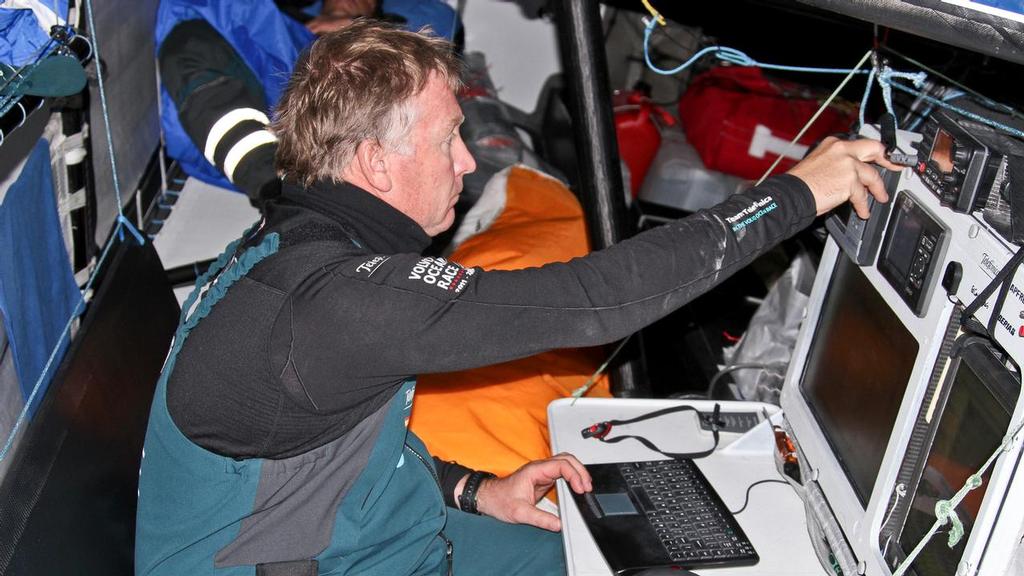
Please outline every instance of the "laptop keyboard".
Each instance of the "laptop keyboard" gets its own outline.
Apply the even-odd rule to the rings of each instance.
[[[624,463],[618,465],[623,477],[633,493],[641,500],[644,511],[672,560],[678,562],[714,562],[757,558],[754,549],[737,525],[732,515],[711,488],[703,474],[691,460],[666,460],[659,461]]]

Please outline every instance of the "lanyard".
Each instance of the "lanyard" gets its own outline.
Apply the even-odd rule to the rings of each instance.
[[[581,434],[583,438],[594,438],[602,442],[612,444],[628,439],[636,440],[646,447],[667,457],[679,460],[688,460],[703,458],[714,452],[719,443],[720,405],[716,402],[711,419],[711,429],[715,443],[707,450],[684,453],[675,453],[662,451],[649,440],[641,436],[631,435],[623,435],[610,438],[607,437],[614,426],[630,424],[678,412],[691,411],[701,416],[700,411],[692,406],[679,406],[662,409],[625,420],[609,420],[596,423],[582,430]]]

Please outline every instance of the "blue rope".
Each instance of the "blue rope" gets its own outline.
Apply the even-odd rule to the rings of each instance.
[[[928,117],[934,109],[934,105],[929,104],[922,113],[919,114],[907,127],[907,131],[915,131],[918,125],[922,122],[924,118]],[[959,90],[953,90],[940,97],[945,102],[949,102],[949,101],[966,95],[966,93]]]
[[[124,229],[127,228],[141,245],[144,244],[144,239],[132,223],[123,215],[123,205],[116,162],[112,140],[109,110],[105,90],[104,74],[101,69],[101,58],[99,42],[95,41],[93,48],[97,65],[97,77],[108,152],[110,160],[113,182],[118,214],[116,231],[119,240],[124,240]],[[96,31],[92,6],[92,0],[84,0],[89,28],[95,39]]]
[[[907,93],[915,95],[934,105],[951,110],[978,122],[1006,132],[1019,138],[1024,138],[1024,132],[1018,129],[990,119],[970,111],[941,100],[897,82],[891,82],[892,87]]]
[[[876,70],[874,66],[869,70],[869,75],[866,84],[864,94],[862,98],[858,114],[859,114],[859,124],[862,128],[866,123],[865,116],[865,112],[876,75]]]
[[[758,62],[743,52],[733,48],[721,46],[710,46],[699,51],[682,64],[670,70],[661,69],[651,61],[649,48],[652,32],[657,23],[657,19],[645,19],[646,23],[643,47],[645,63],[655,73],[663,75],[673,75],[683,71],[705,55],[712,54],[721,60],[743,66],[754,66],[767,69],[801,72],[837,74],[846,74],[853,73],[865,74],[869,71],[844,68],[825,68],[781,65]]]
[[[146,241],[132,223],[124,216],[112,142],[108,109],[105,94],[102,70],[99,66],[100,58],[98,41],[93,46],[97,63],[97,75],[112,171],[118,214],[115,231],[108,239],[103,251],[82,291],[85,295],[90,291],[116,241],[123,241],[125,228],[129,231],[141,246]],[[59,351],[68,337],[74,321],[81,313],[85,303],[84,297],[77,304],[66,324],[43,369],[36,381],[29,396],[0,452],[0,463],[6,458],[17,434],[27,418],[28,411],[53,365]],[[90,30],[95,34],[91,0],[85,1]]]
[[[912,81],[916,88],[921,88],[927,78],[927,74],[920,71],[915,73],[895,71],[885,65],[878,74],[878,81],[882,90],[883,99],[887,112],[896,118],[892,101],[891,89],[892,85],[892,79],[897,78],[904,78]]]
[[[766,69],[820,73],[869,74],[867,85],[861,102],[860,113],[861,126],[865,123],[864,112],[874,80],[877,80],[882,90],[884,103],[888,112],[893,113],[891,90],[893,88],[918,96],[935,106],[939,106],[956,112],[966,117],[1024,139],[1024,131],[1012,127],[984,117],[894,81],[894,79],[908,79],[919,89],[927,77],[926,72],[899,72],[885,66],[880,72],[874,68],[867,70],[789,66],[758,62],[741,51],[733,48],[721,46],[711,46],[700,50],[679,66],[668,70],[657,67],[650,58],[650,40],[652,32],[658,23],[656,19],[645,19],[644,42],[643,46],[645,63],[653,72],[663,75],[674,75],[686,69],[705,56],[711,54],[723,61],[743,66],[755,66]]]

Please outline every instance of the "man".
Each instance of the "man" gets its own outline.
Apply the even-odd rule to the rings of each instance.
[[[422,443],[404,426],[413,402],[415,374],[465,369],[521,357],[557,347],[597,345],[619,339],[675,309],[847,199],[864,215],[868,191],[886,201],[881,179],[868,160],[890,167],[878,142],[828,140],[787,175],[777,177],[714,208],[570,262],[526,270],[486,272],[420,254],[432,237],[451,226],[462,179],[476,167],[458,133],[462,117],[452,91],[458,86],[458,64],[446,41],[361,21],[320,39],[300,59],[278,108],[273,128],[279,139],[277,166],[286,181],[281,197],[267,204],[265,221],[215,265],[202,299],[178,332],[154,401],[141,474],[136,566],[138,574],[418,574],[495,575],[564,573],[557,519],[533,506],[559,477],[578,493],[590,489],[589,477],[576,459],[566,454],[529,464],[505,479],[431,460]]]

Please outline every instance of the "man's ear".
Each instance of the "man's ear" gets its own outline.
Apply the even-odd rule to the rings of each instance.
[[[355,154],[355,168],[363,181],[376,192],[385,193],[391,190],[392,186],[391,178],[388,169],[387,153],[383,146],[373,140],[364,140],[357,146]]]

